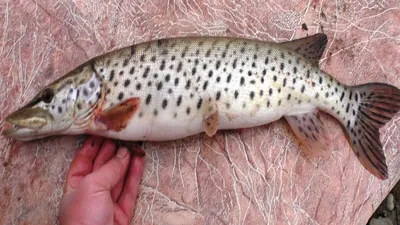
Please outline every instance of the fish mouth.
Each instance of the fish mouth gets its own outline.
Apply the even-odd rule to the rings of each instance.
[[[12,138],[23,141],[27,141],[31,140],[45,137],[49,136],[53,134],[53,132],[39,133],[38,131],[40,130],[14,124],[8,121],[5,121],[4,128],[2,132],[2,135],[6,137]]]
[[[44,131],[43,128],[48,124],[49,120],[48,113],[43,110],[39,109],[22,109],[13,113],[6,118],[3,125],[3,129],[2,134],[3,136],[13,138],[19,140],[27,140],[36,139],[42,137],[49,136],[50,132]]]

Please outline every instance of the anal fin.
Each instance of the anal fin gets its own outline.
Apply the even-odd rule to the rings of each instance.
[[[320,116],[317,111],[302,114],[286,116],[285,117],[296,136],[299,140],[300,146],[304,152],[308,155],[313,156],[323,156],[327,154],[329,150],[330,146],[330,139],[324,127],[324,125],[320,119]]]
[[[120,131],[122,130],[128,125],[129,121],[133,116],[139,107],[140,103],[140,98],[130,98],[117,105],[111,107],[103,111],[96,117],[95,122],[101,126],[105,126],[105,129],[109,130]]]

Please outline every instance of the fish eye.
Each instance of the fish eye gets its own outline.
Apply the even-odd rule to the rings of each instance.
[[[54,91],[52,89],[48,88],[47,88],[42,92],[41,97],[42,101],[46,103],[50,103],[52,100],[54,96]]]

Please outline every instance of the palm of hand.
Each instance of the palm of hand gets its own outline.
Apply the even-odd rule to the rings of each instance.
[[[116,148],[115,144],[108,139],[103,142],[103,138],[91,137],[84,144],[72,163],[70,170],[67,176],[67,182],[60,208],[60,225],[75,224],[110,224],[127,225],[133,216],[133,212],[139,187],[143,166],[143,158],[139,157],[131,157],[125,148],[120,148],[115,156]]]

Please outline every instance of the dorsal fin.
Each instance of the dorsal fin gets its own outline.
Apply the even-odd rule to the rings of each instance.
[[[298,39],[291,41],[280,43],[280,45],[296,52],[304,57],[314,64],[314,65],[318,65],[320,59],[323,54],[325,48],[328,41],[327,37],[325,34],[321,33],[317,33],[317,34],[310,36]]]

